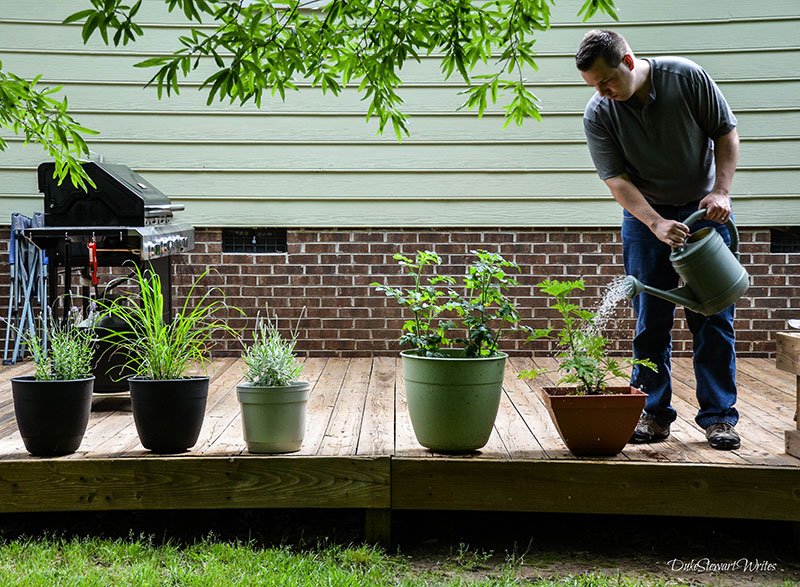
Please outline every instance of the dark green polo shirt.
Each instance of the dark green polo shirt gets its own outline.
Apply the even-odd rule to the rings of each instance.
[[[647,58],[651,66],[651,88],[647,104],[642,104],[636,96],[624,102],[611,100],[596,93],[587,104],[584,115],[584,128],[590,153],[600,178],[604,180],[626,173],[651,204],[681,205],[700,199],[710,192],[715,180],[713,141],[734,129],[737,122],[719,88],[702,68],[690,60],[678,57]]]

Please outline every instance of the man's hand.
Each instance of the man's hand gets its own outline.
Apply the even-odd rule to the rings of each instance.
[[[660,218],[650,227],[653,234],[661,241],[674,248],[683,245],[690,233],[689,228],[681,222]]]
[[[729,220],[732,208],[730,198],[727,194],[716,191],[712,191],[700,201],[698,209],[706,209],[706,214],[705,219],[721,223],[725,223]]]

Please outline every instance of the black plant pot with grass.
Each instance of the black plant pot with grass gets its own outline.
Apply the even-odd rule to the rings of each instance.
[[[202,427],[206,406],[210,381],[209,377],[192,377],[170,380],[155,380],[136,377],[128,378],[133,416],[139,438],[143,446],[153,452],[163,454],[178,453],[188,450],[196,444]]]
[[[96,377],[70,380],[54,380],[38,381],[32,376],[11,378],[15,415],[19,431],[27,451],[34,456],[59,456],[73,453],[79,448],[85,433],[90,415],[94,381]]]

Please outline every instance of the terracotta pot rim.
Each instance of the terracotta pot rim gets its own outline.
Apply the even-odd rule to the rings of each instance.
[[[581,394],[571,393],[571,391],[577,388],[568,386],[542,386],[543,392],[552,397],[569,397],[580,398],[626,396],[648,395],[635,386],[622,386],[608,386],[605,393],[597,394]]]

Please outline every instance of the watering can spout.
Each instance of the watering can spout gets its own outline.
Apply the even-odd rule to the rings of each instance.
[[[673,303],[677,305],[681,305],[695,312],[702,312],[701,304],[695,299],[690,289],[685,286],[667,291],[662,290],[643,284],[639,280],[632,276],[627,276],[623,282],[622,287],[625,294],[628,299],[632,299],[637,295],[641,293],[647,293]]]

